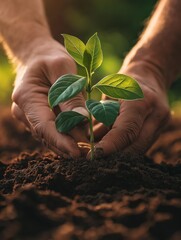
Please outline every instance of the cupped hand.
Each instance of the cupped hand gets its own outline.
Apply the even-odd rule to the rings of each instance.
[[[42,46],[40,50],[31,55],[25,65],[18,68],[16,81],[12,97],[13,103],[12,108],[12,112],[14,116],[25,124],[31,131],[34,137],[41,141],[49,148],[58,154],[67,157],[79,157],[81,153],[77,145],[78,141],[84,142],[88,141],[83,127],[77,127],[68,135],[60,133],[56,130],[55,121],[56,116],[55,111],[51,111],[48,102],[48,92],[50,87],[56,80],[60,76],[68,73],[72,74],[76,74],[76,66],[74,62],[62,46],[53,40],[48,45]],[[82,92],[75,97],[59,106],[58,112],[72,110],[77,111],[85,115],[87,114],[85,107],[85,102]]]
[[[129,75],[135,78],[141,87],[144,94],[144,98],[139,100],[131,101],[120,101],[120,112],[113,126],[109,129],[101,124],[96,124],[94,127],[95,138],[102,139],[96,144],[95,153],[97,156],[106,155],[116,152],[120,151],[124,152],[128,152],[132,154],[141,154],[145,153],[169,122],[170,118],[170,113],[167,101],[167,96],[166,91],[163,80],[160,76],[156,71],[150,70],[150,67],[140,65],[142,66],[131,67],[126,69],[120,72]]]

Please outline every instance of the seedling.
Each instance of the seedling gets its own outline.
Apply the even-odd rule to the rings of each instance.
[[[57,80],[52,86],[49,91],[49,104],[51,108],[72,98],[85,89],[87,93],[87,98],[85,105],[89,114],[89,118],[75,111],[66,111],[59,113],[55,121],[56,127],[59,132],[67,133],[77,125],[86,119],[88,120],[90,132],[90,143],[91,159],[94,159],[94,145],[93,122],[93,116],[98,121],[108,126],[112,125],[119,114],[120,106],[119,101],[115,101],[117,99],[131,100],[143,98],[143,93],[136,80],[128,76],[121,74],[113,74],[106,76],[94,85],[92,83],[92,77],[94,73],[100,66],[103,60],[103,55],[100,41],[96,33],[91,37],[89,38],[86,44],[76,37],[67,34],[63,34],[66,49],[75,61],[84,68],[86,73],[84,76],[68,74],[61,76]],[[98,89],[102,93],[115,100],[109,100],[101,101],[93,100],[91,94],[93,89]]]

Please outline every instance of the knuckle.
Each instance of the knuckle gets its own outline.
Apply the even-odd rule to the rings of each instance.
[[[25,89],[27,88],[25,88],[23,83],[22,82],[21,86],[19,86],[13,90],[12,97],[12,101],[18,105],[19,107],[23,109],[25,107],[23,107],[27,101],[28,97],[27,94],[28,90]]]
[[[38,135],[40,139],[44,137],[44,134],[46,130],[47,126],[46,122],[39,122],[39,121],[34,125],[33,129],[36,135]]]
[[[137,138],[140,128],[137,122],[135,120],[133,123],[133,121],[129,123],[126,130],[125,135],[126,136],[122,135],[124,136],[126,141],[127,141],[127,144],[130,144]]]
[[[15,88],[12,93],[12,101],[18,104],[20,96],[21,96],[21,90],[18,86],[18,88]]]
[[[157,98],[155,94],[156,93],[149,93],[145,98],[143,102],[144,107],[142,113],[143,115],[143,112],[150,114],[153,110],[155,108],[155,104],[160,100],[157,100]]]
[[[14,103],[13,102],[11,109],[11,111],[12,115],[18,119],[20,119],[21,115],[22,115],[18,106]]]
[[[140,130],[140,126],[138,122],[134,121],[131,122],[127,124],[125,129],[123,133],[119,135],[119,140],[118,138],[115,142],[116,149],[119,150],[119,149],[121,145],[124,146],[128,146],[132,144],[137,138],[139,134]]]
[[[62,55],[59,59],[60,64],[66,68],[68,67],[69,69],[70,67],[76,69],[76,65],[74,60],[73,59],[73,58],[68,55]]]
[[[55,147],[58,145],[57,140],[57,138],[52,136],[51,131],[48,131],[49,128],[51,123],[54,123],[49,121],[50,122],[37,122],[33,128],[33,131],[35,135],[39,140],[40,141],[45,145],[48,147],[51,145]]]
[[[23,75],[21,76],[21,72],[17,74],[17,75],[19,74],[20,76],[17,76],[15,83],[15,86],[13,90],[12,95],[11,97],[13,102],[14,102],[18,105],[20,105],[25,102],[23,101],[29,98],[28,97],[27,95],[28,95],[30,91],[29,85],[25,82],[28,82],[24,80],[26,80],[26,75]]]
[[[153,109],[152,110],[156,107],[157,107],[157,106],[160,101],[160,96],[154,89],[150,88],[146,88],[145,90],[144,88],[144,97],[142,101],[144,105],[145,109],[145,110],[149,109]]]
[[[26,101],[27,97],[28,96],[24,96],[26,95],[24,91],[23,93],[23,89],[20,87],[18,87],[14,92],[13,90],[12,97],[12,101],[22,108]]]
[[[71,73],[69,74],[76,73],[76,65],[73,59],[72,59],[68,56],[64,56],[64,55],[62,56],[56,56],[50,57],[46,59],[44,64],[46,67],[46,71],[50,73],[50,78],[54,81],[61,75]],[[53,71],[50,71],[50,69],[53,69]]]
[[[137,105],[138,106],[134,106],[136,107],[137,115],[138,116],[141,118],[142,118],[143,114],[146,115],[150,112],[152,108],[151,106],[151,104],[152,106],[151,101],[148,100],[150,99],[142,99],[144,100],[140,100]],[[134,122],[133,125],[136,125]],[[138,105],[139,103],[139,107]]]
[[[15,117],[16,113],[16,108],[17,106],[14,102],[11,107],[11,112]]]

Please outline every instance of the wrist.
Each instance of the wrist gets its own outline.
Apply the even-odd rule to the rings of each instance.
[[[153,96],[155,96],[155,99],[159,99],[160,102],[164,103],[165,106],[168,106],[168,98],[167,89],[165,85],[163,77],[160,73],[155,67],[148,63],[147,62],[137,61],[138,62],[133,62],[127,65],[124,64],[123,68],[121,68],[120,72],[124,74],[128,75],[134,78],[139,84],[144,94],[145,101],[148,101],[148,103],[155,102],[151,100],[153,100]]]
[[[63,45],[62,45],[51,37],[52,36],[47,36],[44,38],[40,37],[36,38],[27,51],[24,51],[23,55],[23,59],[24,59],[22,62],[23,65],[26,65],[35,60],[37,60],[53,56],[53,57],[60,56],[60,55],[63,57],[72,59],[68,53],[67,52]]]
[[[158,54],[158,52],[151,49],[149,44],[141,43],[143,42],[138,42],[138,43],[131,51],[127,56],[125,59],[121,69],[123,71],[130,69],[136,74],[140,75],[140,72],[144,77],[145,75],[145,82],[146,80],[148,75],[153,77],[152,81],[158,84],[159,87],[166,91],[168,90],[171,84],[175,79],[178,73],[174,70],[174,68],[171,69],[165,62],[165,56]]]
[[[163,90],[161,91],[167,92],[167,88],[163,76],[157,68],[151,64],[147,62],[139,60],[139,61],[132,62],[128,64],[123,64],[122,68],[120,70],[121,73],[124,73],[131,76],[137,80],[141,84],[149,86],[153,88]]]
[[[51,37],[50,39],[44,39],[43,43],[41,39],[36,41],[36,45],[35,47],[26,59],[26,60],[18,64],[16,70],[17,74],[16,81],[16,85],[18,85],[21,81],[22,77],[24,76],[25,72],[36,72],[39,74],[40,72],[49,79],[50,83],[54,83],[54,82],[60,75],[69,73],[72,74],[76,74],[77,70],[75,62],[62,45],[53,39]]]
[[[35,22],[28,22],[24,23],[18,24],[18,29],[15,27],[14,31],[16,31],[15,35],[14,32],[9,32],[5,35],[3,36],[5,40],[4,43],[6,49],[10,58],[11,59],[18,65],[25,65],[33,58],[44,54],[52,49],[56,49],[63,52],[66,52],[63,46],[57,42],[53,39],[49,30],[48,26]]]

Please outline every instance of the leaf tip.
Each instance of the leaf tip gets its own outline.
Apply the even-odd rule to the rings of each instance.
[[[52,102],[48,101],[48,103],[50,107],[51,111],[54,107],[54,105],[50,103]]]
[[[62,33],[64,34],[60,34],[64,39],[65,37],[65,35],[67,34]]]
[[[69,34],[66,34],[64,33],[60,35],[64,38],[62,39],[66,40],[68,38]]]
[[[140,94],[139,98],[144,98],[144,95],[142,89],[140,87]]]

